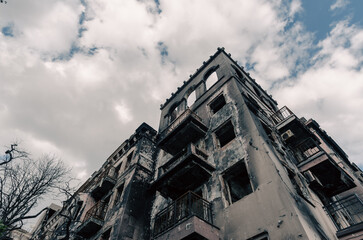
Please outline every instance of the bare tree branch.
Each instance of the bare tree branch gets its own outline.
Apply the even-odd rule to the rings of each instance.
[[[28,153],[24,151],[18,150],[16,144],[12,144],[9,150],[6,151],[5,161],[1,162],[0,167],[0,222],[6,226],[6,230],[0,235],[0,239],[8,235],[12,230],[17,229],[22,226],[24,220],[34,218],[47,209],[44,209],[35,214],[29,214],[30,212],[45,195],[51,193],[58,191],[65,183],[67,187],[69,179],[67,178],[69,171],[60,160],[53,156],[45,155],[38,160],[30,159]],[[21,159],[21,161],[12,161],[15,159]]]

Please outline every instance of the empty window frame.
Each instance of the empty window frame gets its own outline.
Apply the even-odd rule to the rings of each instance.
[[[189,108],[193,105],[196,100],[196,92],[195,90],[191,92],[187,98],[187,107]]]
[[[211,110],[213,113],[214,114],[220,110],[226,103],[225,99],[222,93],[221,95],[216,98],[211,102],[209,106],[210,106]]]
[[[83,201],[78,201],[75,207],[73,218],[74,219],[76,219],[78,216],[82,207],[83,203]]]
[[[119,176],[121,167],[122,165],[122,161],[115,169],[115,177],[117,178]]]
[[[119,203],[121,199],[121,196],[123,192],[124,188],[124,183],[118,187],[117,190],[115,199],[114,204],[115,205]]]
[[[228,169],[224,175],[224,179],[227,190],[228,196],[227,196],[231,204],[239,200],[253,192],[252,188],[246,167],[244,161],[240,161],[240,162],[236,164],[229,169]]]
[[[133,152],[131,152],[127,157],[127,159],[125,165],[125,170],[128,168],[131,162],[133,156]]]
[[[101,240],[109,240],[110,238],[111,228],[109,229],[101,235]]]
[[[211,67],[205,74],[203,78],[204,78],[206,87],[206,90],[210,89],[218,80],[218,75],[217,77],[216,70],[217,70],[219,66],[213,66],[215,67]]]
[[[216,138],[218,139],[220,147],[222,147],[224,146],[231,141],[236,137],[233,125],[230,119],[229,121],[228,121],[220,127],[219,128],[219,129],[215,131]]]

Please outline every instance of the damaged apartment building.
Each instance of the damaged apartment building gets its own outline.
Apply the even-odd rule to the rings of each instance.
[[[216,52],[161,106],[160,122],[158,132],[145,123],[141,124],[132,136],[120,145],[97,171],[55,212],[46,213],[33,233],[33,239],[81,239],[104,240],[108,239],[163,240],[252,240],[338,239],[342,240],[363,239],[363,173],[355,164],[350,162],[347,155],[316,121],[298,117],[287,107],[277,108],[277,102],[260,87],[253,78],[226,53],[222,47]]]

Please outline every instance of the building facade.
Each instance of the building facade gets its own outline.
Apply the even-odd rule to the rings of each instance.
[[[363,239],[363,173],[355,164],[350,162],[344,152],[316,121],[299,118],[287,107],[279,109],[276,101],[259,86],[254,79],[227,54],[221,47],[161,106],[161,114],[158,132],[144,123],[110,156],[99,170],[47,221],[33,233],[33,239],[90,239],[219,240],[244,239],[248,240],[287,239]]]

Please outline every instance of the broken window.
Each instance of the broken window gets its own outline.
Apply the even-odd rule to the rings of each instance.
[[[131,152],[127,157],[126,163],[125,166],[125,170],[128,168],[131,162],[133,154],[133,152]]]
[[[228,194],[227,198],[228,197],[231,203],[233,203],[239,200],[253,192],[247,170],[244,161],[240,161],[240,162],[231,167],[224,175],[224,178],[227,189]]]
[[[234,128],[230,120],[226,123],[215,132],[216,136],[219,141],[220,145],[220,147],[222,147],[234,139],[236,135],[235,136]]]
[[[220,110],[226,103],[225,99],[223,95],[221,95],[219,96],[210,103],[210,107],[213,113],[213,114]]]

